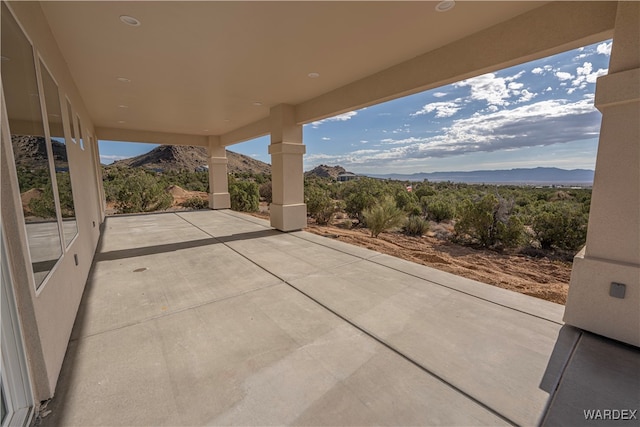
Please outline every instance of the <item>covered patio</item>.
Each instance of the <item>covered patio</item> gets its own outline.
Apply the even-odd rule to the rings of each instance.
[[[107,217],[73,331],[55,395],[39,425],[510,425],[574,425],[585,422],[585,411],[603,409],[636,410],[640,395],[640,350],[562,324],[563,306],[504,290],[306,232],[282,233],[271,228],[267,221],[227,210]]]

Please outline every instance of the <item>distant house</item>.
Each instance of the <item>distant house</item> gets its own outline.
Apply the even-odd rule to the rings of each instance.
[[[349,172],[344,172],[339,174],[336,178],[338,182],[345,182],[358,179],[359,178],[356,174]]]

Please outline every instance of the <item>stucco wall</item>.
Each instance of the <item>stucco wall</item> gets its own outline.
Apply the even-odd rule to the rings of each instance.
[[[3,117],[2,164],[2,222],[5,229],[14,287],[20,320],[23,328],[28,361],[36,402],[53,396],[60,371],[99,237],[102,214],[95,163],[97,146],[94,129],[85,107],[38,3],[32,2],[8,2],[10,9],[58,84],[60,96],[69,100],[82,125],[84,148],[68,140],[66,144],[71,176],[78,230],[78,234],[37,291],[33,279],[15,166],[5,117]],[[79,259],[77,266],[73,255]]]

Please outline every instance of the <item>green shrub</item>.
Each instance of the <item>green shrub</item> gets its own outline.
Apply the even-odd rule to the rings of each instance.
[[[117,213],[126,213],[149,212],[166,209],[171,206],[173,199],[171,195],[165,191],[164,187],[159,181],[155,173],[139,169],[122,170],[119,169],[109,172],[105,185],[105,192],[108,196],[109,200],[115,201],[115,206]]]
[[[436,222],[440,222],[453,219],[455,214],[455,207],[453,202],[438,196],[424,196],[419,200],[424,214],[427,218]]]
[[[395,199],[397,207],[403,210],[410,215],[421,215],[421,210],[418,198],[412,192],[408,192],[405,188],[401,188],[396,194]]]
[[[362,214],[366,225],[370,229],[372,237],[376,237],[382,232],[401,225],[405,217],[405,213],[397,207],[394,200],[390,196],[386,196],[373,206],[364,210]]]
[[[259,190],[258,186],[255,182],[247,181],[240,181],[230,180],[229,185],[229,190],[231,202],[231,209],[243,212],[255,212],[259,210]]]
[[[181,206],[192,209],[197,210],[208,209],[209,205],[209,201],[196,196],[194,196],[181,203]]]
[[[586,240],[588,217],[579,205],[572,205],[561,202],[550,204],[545,206],[541,212],[534,216],[532,225],[535,235],[543,249],[548,249],[555,248],[565,250],[576,250],[583,246]]]
[[[405,233],[410,236],[421,236],[425,234],[429,229],[429,225],[428,221],[421,217],[414,215],[410,215],[407,219],[405,224],[403,228]]]
[[[335,203],[330,197],[327,191],[319,187],[310,184],[305,190],[305,202],[307,206],[307,212],[311,217],[315,219],[316,223],[320,225],[326,225],[332,220],[335,210]]]
[[[502,198],[489,194],[474,203],[466,199],[462,204],[460,211],[459,219],[455,225],[455,232],[458,237],[464,239],[468,236],[473,242],[485,247],[495,247],[501,245],[507,247],[516,245],[521,240],[524,230],[523,223],[515,218],[511,219],[511,212],[513,205]]]
[[[374,206],[379,199],[389,192],[388,184],[376,179],[368,178],[361,178],[357,180],[348,182],[343,184],[344,187],[342,193],[345,203],[345,211],[360,223],[364,223],[364,211]]]

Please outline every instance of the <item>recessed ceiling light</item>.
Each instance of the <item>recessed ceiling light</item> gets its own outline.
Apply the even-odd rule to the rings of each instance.
[[[451,10],[455,5],[455,1],[453,0],[443,0],[445,1],[441,1],[436,5],[435,10],[439,12],[445,12]]]
[[[308,77],[313,79],[321,77],[320,76],[320,74],[316,72],[312,72],[308,74]]]
[[[122,105],[118,105],[118,108],[126,109],[129,108],[127,105],[121,104]]]
[[[130,26],[134,26],[137,27],[141,25],[141,22],[137,19],[131,16],[125,15],[123,15],[119,17],[120,21]]]
[[[123,124],[127,122],[123,120],[119,120],[118,122],[119,124]]]
[[[117,79],[119,82],[126,83],[131,83],[131,80],[127,78],[123,77],[117,77]]]
[[[261,106],[263,105],[262,102],[256,101],[252,103],[254,104],[252,105],[257,106]]]
[[[209,132],[209,129],[203,129],[203,132]]]

